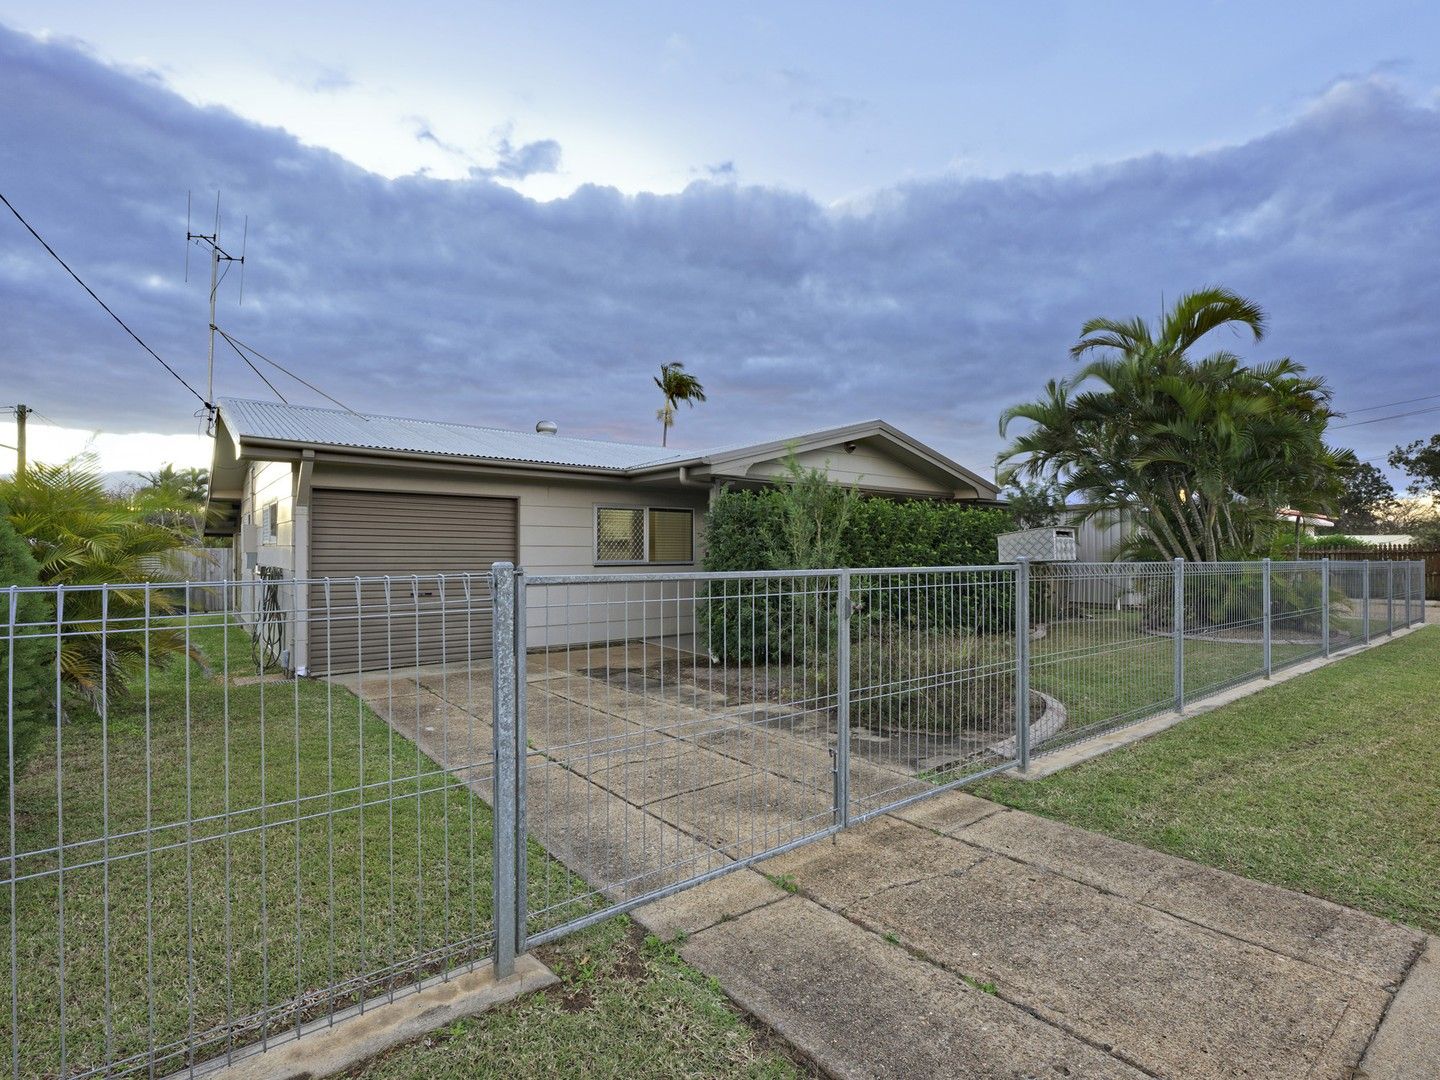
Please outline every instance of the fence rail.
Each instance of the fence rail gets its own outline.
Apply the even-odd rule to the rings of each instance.
[[[1440,600],[1440,547],[1426,547],[1411,545],[1382,544],[1365,548],[1313,548],[1307,553],[1313,558],[1328,558],[1332,560],[1355,561],[1378,561],[1421,562],[1424,567],[1423,575],[1425,598],[1432,600]]]
[[[525,948],[903,805],[1288,666],[1374,640],[1425,618],[1418,561],[1066,564],[726,573],[529,575],[504,563],[480,573],[0,591],[6,731],[0,881],[8,1067],[13,1077],[161,1074],[212,1069],[485,962],[504,975]],[[286,669],[296,640],[306,641],[310,678]],[[214,590],[220,609],[201,610],[199,589]]]

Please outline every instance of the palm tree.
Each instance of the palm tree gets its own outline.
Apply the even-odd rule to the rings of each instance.
[[[668,445],[668,431],[674,422],[676,406],[681,402],[685,402],[693,407],[693,403],[707,401],[702,385],[696,377],[685,372],[683,362],[662,363],[659,376],[654,377],[654,384],[663,392],[664,403],[656,414],[662,425],[662,446]]]
[[[167,571],[168,557],[182,542],[175,529],[148,521],[144,512],[107,492],[94,457],[84,456],[60,465],[32,464],[23,475],[0,481],[0,501],[14,530],[26,539],[42,585],[66,587],[58,656],[63,682],[97,707],[105,698],[123,691],[126,683],[146,663],[183,649],[184,640],[177,632],[162,627],[138,633],[136,627],[149,627],[149,617],[174,611],[174,598],[163,590],[146,587],[173,577]],[[105,593],[75,586],[112,585]]]
[[[1002,482],[1024,477],[1056,483],[1065,495],[1077,495],[1087,514],[1126,514],[1139,523],[1135,552],[1202,561],[1252,554],[1269,543],[1279,507],[1322,512],[1338,497],[1340,475],[1353,456],[1323,443],[1331,393],[1322,379],[1306,376],[1303,367],[1288,358],[1247,368],[1235,354],[1222,350],[1193,361],[1187,353],[1204,336],[1227,325],[1248,331],[1257,342],[1263,338],[1266,317],[1257,305],[1229,290],[1211,288],[1183,296],[1153,330],[1143,319],[1088,321],[1071,353],[1077,360],[1098,353],[1072,379],[1049,382],[1041,399],[1005,410],[1000,425],[1002,436],[1015,419],[1029,420],[1032,426],[1000,455]]]

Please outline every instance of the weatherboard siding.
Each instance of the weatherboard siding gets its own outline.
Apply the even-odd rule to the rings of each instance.
[[[953,495],[954,486],[941,483],[932,476],[911,468],[887,454],[872,447],[861,445],[848,454],[841,444],[799,454],[796,459],[802,467],[822,469],[833,482],[870,488],[893,490],[947,497]],[[746,474],[753,477],[776,478],[788,475],[784,457],[755,463]]]

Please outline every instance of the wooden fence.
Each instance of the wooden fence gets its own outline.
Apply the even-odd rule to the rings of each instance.
[[[163,561],[156,559],[151,569],[167,580],[197,583],[231,581],[235,578],[234,551],[232,547],[191,547],[177,550],[166,555]],[[194,611],[216,611],[224,608],[224,589],[217,584],[215,587],[195,587],[189,590],[189,608]]]
[[[1384,561],[1423,560],[1425,564],[1425,593],[1427,599],[1440,599],[1440,548],[1384,544],[1371,546],[1364,549],[1341,548],[1329,549],[1320,547],[1306,548],[1302,557],[1309,559],[1327,557],[1336,560],[1367,561]]]

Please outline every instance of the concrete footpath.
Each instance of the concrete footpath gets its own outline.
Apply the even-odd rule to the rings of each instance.
[[[642,908],[635,917],[653,933],[682,941],[683,957],[719,982],[736,1003],[786,1038],[824,1072],[836,1077],[1307,1077],[1421,1078],[1440,1075],[1440,944],[1415,931],[1318,899],[1282,890],[954,792],[935,797],[841,834]]]

